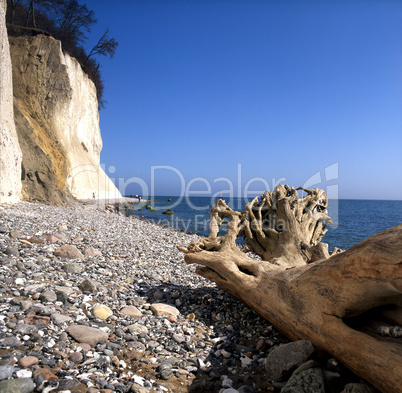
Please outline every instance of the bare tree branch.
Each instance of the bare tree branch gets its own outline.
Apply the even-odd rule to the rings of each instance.
[[[98,42],[92,49],[84,62],[84,67],[88,61],[90,57],[97,55],[107,56],[108,54],[112,59],[114,55],[118,45],[118,42],[113,38],[109,38],[108,36],[109,32],[109,28],[107,28],[105,32],[99,40]]]

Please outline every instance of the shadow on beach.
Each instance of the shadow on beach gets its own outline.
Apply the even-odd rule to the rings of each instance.
[[[137,291],[138,295],[149,299],[150,303],[165,303],[176,307],[185,318],[192,322],[198,322],[194,332],[189,337],[189,341],[182,343],[190,356],[185,360],[192,363],[194,367],[191,371],[195,376],[191,384],[187,386],[188,392],[219,392],[223,387],[232,385],[235,390],[245,385],[253,389],[244,391],[266,392],[268,387],[274,391],[265,376],[264,361],[269,349],[289,341],[268,323],[239,301],[216,287],[193,288],[169,283],[164,283],[153,286],[144,284],[141,291]],[[179,304],[172,297],[173,293]],[[174,383],[171,377],[170,383]]]

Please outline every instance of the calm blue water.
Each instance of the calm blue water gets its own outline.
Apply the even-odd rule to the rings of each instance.
[[[330,225],[327,233],[322,241],[328,243],[330,251],[335,247],[347,249],[374,234],[402,223],[402,201],[345,200],[329,200],[329,216],[333,219],[334,223]],[[209,235],[209,211],[214,201],[209,197],[189,197],[180,199],[180,197],[159,196],[154,198],[152,205],[158,211],[152,212],[146,209],[127,212],[130,214],[134,214],[144,219],[150,220],[169,225],[175,228],[197,233],[204,237]],[[226,199],[226,201],[234,210],[243,211],[246,201],[242,198]],[[161,213],[168,208],[172,209],[176,214],[168,216]],[[132,204],[131,207],[137,209],[144,207],[146,203]],[[168,199],[173,200],[168,203]]]

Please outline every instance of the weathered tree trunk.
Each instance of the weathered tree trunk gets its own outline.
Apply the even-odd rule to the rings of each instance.
[[[393,305],[396,309],[402,306],[402,224],[373,236],[344,252],[328,257],[327,248],[320,242],[329,218],[326,209],[327,199],[321,190],[306,190],[307,196],[299,199],[297,191],[286,186],[278,186],[273,193],[265,193],[260,202],[256,199],[248,205],[243,213],[233,211],[222,200],[218,200],[211,210],[211,228],[209,237],[179,249],[186,253],[184,261],[204,266],[196,268],[197,273],[214,282],[221,288],[245,303],[292,340],[306,339],[312,342],[316,347],[329,353],[358,375],[367,380],[383,392],[395,393],[401,391],[402,371],[402,343],[397,339],[392,342],[379,335],[364,333],[348,326],[345,320],[384,305]],[[259,261],[250,258],[236,246],[236,238],[241,235],[245,236],[246,242],[263,260]],[[226,217],[230,219],[225,236],[218,236],[220,222]]]

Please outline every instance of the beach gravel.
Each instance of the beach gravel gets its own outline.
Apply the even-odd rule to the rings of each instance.
[[[118,392],[254,392],[279,391],[269,379],[264,365],[268,355],[288,340],[246,306],[195,273],[195,266],[187,265],[177,247],[198,239],[197,235],[142,220],[107,207],[94,202],[66,207],[50,206],[37,203],[21,202],[12,206],[0,206],[0,391],[23,391]]]

